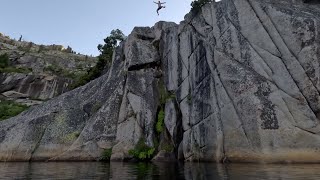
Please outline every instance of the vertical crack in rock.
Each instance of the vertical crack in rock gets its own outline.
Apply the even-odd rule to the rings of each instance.
[[[218,107],[218,118],[216,122],[217,140],[218,146],[216,152],[216,158],[221,162],[223,162],[224,159],[227,159],[227,155],[225,149],[225,141],[223,123],[221,117],[221,109],[219,104],[217,100],[215,105]],[[215,79],[213,76],[213,89],[215,98],[217,99],[218,97],[216,85]],[[215,74],[215,76],[218,76],[218,74]],[[212,72],[214,72],[213,70]]]
[[[248,133],[243,126],[244,126],[244,123],[240,115],[239,114],[237,107],[235,104],[234,100],[231,97],[223,81],[220,76],[217,77],[219,78],[222,85],[224,89],[224,90],[228,96],[229,99],[232,103],[234,109],[236,113],[238,119],[240,120],[242,129],[243,129],[243,132],[248,141],[249,144],[251,144],[250,139],[248,137]],[[219,72],[217,68],[217,73],[219,74]]]
[[[176,134],[173,135],[173,138],[176,143],[175,144],[175,151],[176,157],[179,157],[179,149],[178,149],[180,144],[182,143],[183,139],[183,128],[182,124],[183,124],[182,114],[179,108],[179,106],[177,102],[176,103],[176,99],[174,102],[175,108],[177,112],[177,116],[176,129]]]
[[[22,143],[24,136],[25,138],[26,130],[24,130],[23,135],[19,141],[19,142],[15,148],[11,149],[11,153],[10,157],[7,157],[6,161],[15,160],[17,160],[17,157],[13,157],[14,154],[18,152],[21,142]]]
[[[36,143],[35,147],[34,148],[31,153],[31,155],[29,160],[30,162],[33,158],[33,156],[36,151],[40,145],[41,142],[44,136],[47,129],[50,124],[48,124],[43,130],[41,134],[40,133],[40,137]]]

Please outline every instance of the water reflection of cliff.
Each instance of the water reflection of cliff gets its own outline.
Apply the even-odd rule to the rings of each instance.
[[[114,162],[110,164],[108,163],[86,162],[53,162],[49,163],[0,163],[0,179],[117,179],[167,179],[181,179],[194,180],[225,179],[230,180],[235,179],[239,180],[258,179],[307,179],[320,179],[320,165],[308,164],[288,165],[278,164],[274,165],[252,164],[235,164],[225,165],[209,163],[130,163]]]

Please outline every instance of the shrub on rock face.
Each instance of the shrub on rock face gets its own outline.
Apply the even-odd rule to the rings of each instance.
[[[111,64],[113,52],[116,47],[117,47],[118,43],[119,42],[123,41],[125,39],[125,35],[123,34],[121,30],[117,29],[111,31],[110,36],[106,37],[104,40],[105,44],[99,44],[97,48],[101,53],[98,57],[98,62],[95,68],[98,70],[99,74],[95,75],[98,76],[100,76],[101,71],[102,72],[106,65],[107,65]]]
[[[31,68],[22,67],[18,67],[10,66],[10,65],[9,61],[10,63],[9,56],[6,54],[2,54],[4,55],[0,55],[0,73],[22,73],[26,74],[33,71],[32,70]]]
[[[16,103],[12,101],[10,101],[0,100],[0,121],[3,120],[13,117],[19,114],[28,108],[28,106]]]
[[[109,161],[111,157],[112,153],[112,148],[108,149],[106,149],[104,150],[100,159],[100,161]]]
[[[173,145],[169,143],[164,143],[161,148],[161,150],[163,150],[168,153],[175,151],[174,150],[174,145]]]
[[[5,68],[9,66],[9,58],[7,54],[2,54],[4,55],[0,55],[0,68]]]
[[[119,42],[123,41],[125,39],[125,35],[123,34],[121,30],[117,29],[111,31],[110,36],[104,39],[105,44],[99,44],[98,47],[97,47],[101,54],[98,57],[98,61],[96,65],[88,70],[86,74],[81,76],[72,86],[71,84],[72,89],[83,85],[94,79],[98,78],[102,73],[106,66],[110,65],[112,61],[113,52],[116,47],[117,47],[118,43]]]
[[[162,108],[158,113],[158,119],[156,125],[156,131],[159,133],[163,132],[164,128],[164,122],[165,114]]]
[[[136,159],[141,161],[148,160],[152,159],[153,156],[155,151],[155,148],[147,146],[144,141],[143,139],[140,139],[134,149],[129,150],[129,154],[133,156]]]
[[[192,6],[191,11],[194,12],[198,12],[201,8],[202,6],[206,4],[215,1],[213,0],[196,0],[192,2],[191,5]]]

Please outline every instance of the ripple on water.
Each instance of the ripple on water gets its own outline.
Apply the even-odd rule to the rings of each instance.
[[[316,180],[320,179],[320,164],[298,164],[294,165],[268,164],[234,164],[224,165],[212,163],[130,163],[114,162],[110,163],[90,162],[54,162],[46,163],[42,162],[28,163],[13,163],[0,163],[0,179],[189,179],[204,179],[229,179],[244,180],[253,179],[257,180],[274,179],[279,179],[284,180],[288,179],[293,180],[298,179],[309,180]]]

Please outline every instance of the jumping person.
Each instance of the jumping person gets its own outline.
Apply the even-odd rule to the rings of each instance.
[[[161,5],[167,3],[165,2],[161,3],[161,1],[160,0],[157,2],[153,2],[158,5],[158,9],[156,11],[159,16],[159,10],[163,8],[164,8],[166,7]]]

